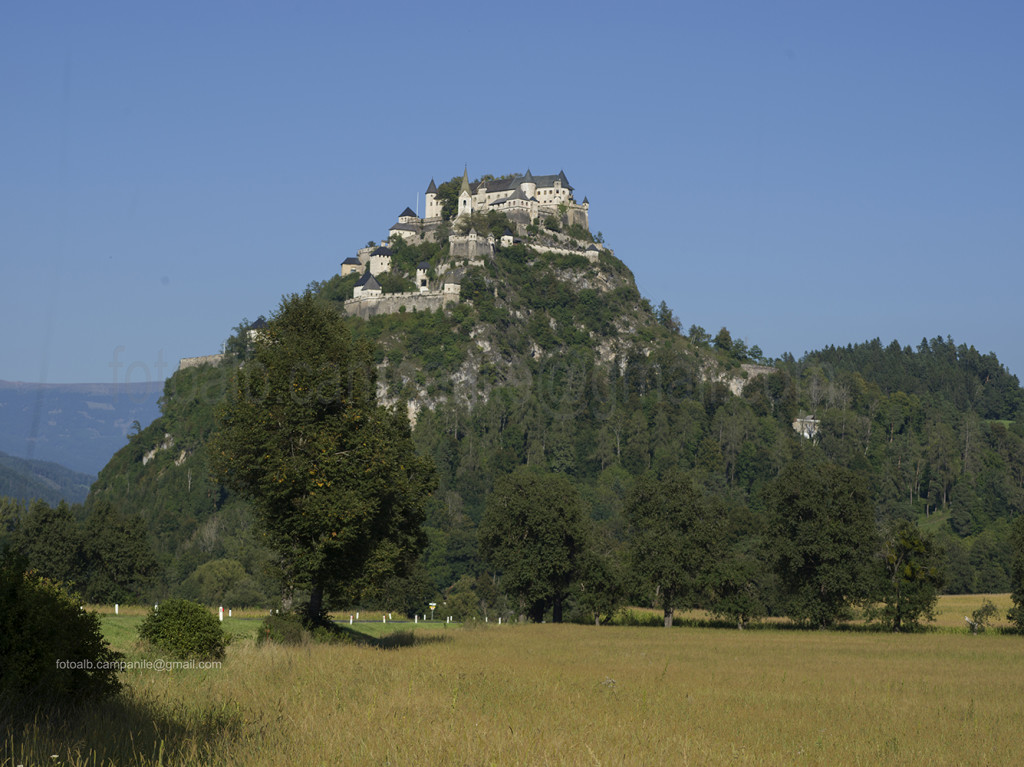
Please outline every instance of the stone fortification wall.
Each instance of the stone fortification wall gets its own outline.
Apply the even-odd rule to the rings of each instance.
[[[762,375],[769,375],[775,372],[775,367],[751,364],[747,363],[740,366],[742,371],[747,375],[733,376],[726,375],[725,378],[719,380],[726,380],[731,393],[739,397],[748,382]]]
[[[178,370],[206,365],[217,365],[224,359],[224,354],[215,354],[209,355],[186,358],[180,358]]]
[[[459,303],[459,292],[450,290],[418,292],[410,292],[353,298],[344,302],[344,310],[349,315],[368,319],[379,314],[398,313],[404,305],[406,312],[441,309],[446,303]]]
[[[539,253],[551,253],[563,255],[582,256],[592,263],[598,262],[598,251],[584,251],[573,249],[569,249],[557,247],[536,245],[531,247]]]
[[[484,237],[469,235],[458,235],[452,234],[449,239],[449,255],[453,258],[464,258],[477,260],[492,257],[494,253],[494,236]]]
[[[566,217],[568,226],[578,225],[584,229],[589,231],[589,220],[588,211],[581,206],[572,206],[567,210]]]

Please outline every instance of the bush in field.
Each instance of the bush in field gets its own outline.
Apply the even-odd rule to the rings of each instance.
[[[139,628],[139,638],[181,659],[202,659],[223,657],[227,639],[218,620],[203,606],[197,603],[180,599],[168,599],[150,612]]]
[[[39,706],[71,702],[114,694],[120,689],[115,663],[123,656],[111,650],[101,636],[97,615],[81,611],[81,602],[57,583],[28,573],[15,563],[5,562],[0,567],[0,719],[8,715],[29,713]]]
[[[977,634],[985,631],[989,624],[998,614],[998,609],[991,601],[986,599],[979,608],[972,612],[971,618],[968,622],[973,633]]]
[[[257,644],[263,644],[269,642],[287,645],[295,645],[310,641],[311,637],[310,631],[303,626],[302,616],[295,613],[288,613],[284,614],[271,614],[264,619],[259,629],[257,637]]]

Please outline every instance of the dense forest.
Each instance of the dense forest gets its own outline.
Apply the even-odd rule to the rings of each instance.
[[[785,509],[799,507],[801,494],[818,497],[816,508],[829,507],[838,496],[859,498],[869,517],[846,525],[863,533],[857,549],[875,564],[876,581],[896,541],[927,552],[928,583],[952,593],[1006,592],[1015,585],[1012,525],[1024,509],[1024,390],[994,356],[938,336],[911,347],[878,340],[769,361],[722,329],[714,336],[695,324],[686,332],[668,306],[653,307],[639,295],[629,269],[607,249],[597,261],[545,252],[543,229],[527,242],[497,249],[494,258],[461,274],[462,302],[440,312],[409,312],[345,321],[354,339],[371,344],[377,368],[377,399],[413,416],[415,445],[436,467],[437,487],[427,503],[426,545],[414,575],[363,594],[363,601],[417,609],[430,599],[444,599],[466,616],[515,611],[512,562],[495,539],[495,510],[517,482],[544,499],[546,486],[527,483],[522,472],[558,477],[561,496],[572,495],[587,529],[578,531],[579,560],[563,590],[529,602],[531,616],[558,611],[587,621],[612,602],[662,605],[668,585],[633,562],[644,536],[675,502],[657,488],[674,487],[689,509],[670,530],[693,530],[668,557],[701,563],[676,590],[683,605],[701,604],[733,617],[783,612],[816,622],[795,608],[781,559]],[[207,447],[227,384],[248,353],[247,319],[242,321],[226,344],[228,355],[220,365],[180,370],[166,382],[160,418],[130,438],[102,471],[84,506],[60,507],[59,522],[79,544],[77,554],[54,558],[28,543],[54,509],[7,504],[0,535],[42,569],[59,560],[66,571],[51,574],[75,581],[90,595],[125,600],[177,595],[214,603],[271,605],[278,596],[272,569],[247,505],[212,479]],[[109,575],[98,588],[97,519],[138,540],[138,574]],[[439,268],[447,255],[443,244],[406,245],[396,244],[393,282],[400,287],[420,260]],[[323,304],[337,306],[350,295],[354,276],[310,285]],[[472,223],[481,231],[503,229],[506,222],[481,218]]]

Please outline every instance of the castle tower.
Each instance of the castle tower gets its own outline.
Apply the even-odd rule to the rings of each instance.
[[[529,168],[520,183],[520,187],[527,198],[533,198],[536,194],[537,185]]]
[[[425,209],[424,218],[428,219],[441,217],[442,202],[437,199],[437,188],[434,179],[432,178],[425,194]]]
[[[458,216],[471,215],[473,210],[473,205],[472,194],[468,178],[468,168],[465,168],[462,180],[459,197]]]

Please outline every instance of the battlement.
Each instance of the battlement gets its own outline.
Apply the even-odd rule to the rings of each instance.
[[[446,283],[441,290],[371,295],[363,295],[344,301],[343,308],[346,314],[367,319],[380,314],[388,314],[406,311],[435,311],[450,303],[459,303],[461,286],[455,283]]]

